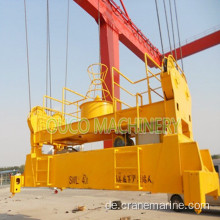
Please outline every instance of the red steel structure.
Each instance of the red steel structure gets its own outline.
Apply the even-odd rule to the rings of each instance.
[[[202,37],[195,40],[182,46],[181,48],[182,52],[182,56],[183,58],[199,52],[201,51],[217,45],[220,44],[220,30],[214,32]],[[180,48],[176,48],[177,60],[181,59],[181,55]],[[164,55],[167,56],[172,53],[170,52],[169,52]],[[175,53],[175,51],[172,51],[173,56]]]
[[[119,68],[119,40],[136,55],[142,60],[144,61],[144,54],[147,53],[157,64],[161,65],[163,55],[159,51],[141,31],[131,20],[129,17],[122,0],[120,0],[123,10],[112,0],[73,0],[89,14],[98,22],[100,17],[100,42],[101,58],[101,62],[108,66],[109,70],[113,67]],[[219,32],[208,36],[186,45],[182,47],[182,57],[185,57],[203,50],[220,43]],[[107,74],[105,82],[108,87],[109,91],[112,92],[112,83],[111,74]],[[120,96],[119,88],[115,86],[115,90],[114,92],[115,96],[119,98]],[[110,141],[104,141],[104,148],[113,146]],[[120,84],[119,76],[115,75],[115,82]],[[177,59],[180,59],[180,50],[178,47],[177,52]],[[150,67],[154,67],[154,63],[149,60],[148,64]]]

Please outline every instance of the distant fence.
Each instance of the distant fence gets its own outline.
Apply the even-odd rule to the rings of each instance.
[[[10,179],[11,175],[16,175],[14,174],[18,173],[18,170],[7,170],[3,171],[0,171],[0,186],[7,185],[11,184],[10,183]]]

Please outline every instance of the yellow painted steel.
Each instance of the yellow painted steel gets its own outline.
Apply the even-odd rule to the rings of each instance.
[[[99,99],[88,101],[91,97],[91,92],[85,96],[64,87],[62,101],[55,100],[62,104],[62,112],[47,108],[45,104],[41,107],[34,107],[28,117],[28,122],[31,134],[31,152],[26,158],[25,172],[20,176],[14,176],[11,180],[11,190],[13,194],[19,192],[21,187],[43,187],[74,188],[108,189],[115,190],[133,190],[150,191],[154,193],[161,193],[184,194],[185,205],[205,204],[205,195],[210,195],[216,198],[219,194],[219,180],[218,175],[215,171],[209,150],[200,150],[193,138],[191,112],[191,98],[185,75],[172,56],[165,58],[165,65],[159,68],[161,72],[156,74],[150,71],[147,66],[148,57],[146,54],[146,77],[135,82],[131,80],[114,67],[112,71],[112,89],[117,86],[134,99],[136,104],[132,106],[119,98],[114,97],[114,91],[111,97],[112,103]],[[73,146],[79,144],[112,139],[119,135],[118,130],[131,130],[132,137],[136,137],[136,145],[81,152],[59,154],[69,145]],[[146,125],[144,120],[149,121],[153,119],[152,124],[159,127],[153,127],[153,131],[162,130],[161,123],[156,123],[158,119],[171,119],[170,124],[164,123],[165,132],[159,133],[159,142],[149,143],[139,143],[138,136],[142,128],[149,134],[150,130]],[[134,94],[126,88],[114,82],[114,78],[117,73],[132,85],[146,80],[148,90]],[[42,145],[54,145],[55,155],[42,155]],[[78,96],[79,100],[68,101],[64,99],[64,89]],[[65,112],[65,105],[76,107],[76,114]],[[154,77],[161,85],[157,88],[151,88],[150,81]],[[69,116],[75,117],[80,120],[66,124],[65,119]],[[159,96],[162,100],[157,102],[153,102],[151,92]],[[143,97],[144,93],[148,93],[148,104],[143,104]],[[98,84],[103,86],[103,81],[94,80]],[[107,75],[107,70],[101,65],[100,70],[104,69]],[[108,92],[104,84],[105,89],[101,92]],[[200,206],[197,212],[202,211]],[[20,183],[16,178],[21,178]],[[120,108],[116,107],[119,103]]]
[[[15,176],[11,176],[11,180],[10,191],[14,193],[12,194],[19,193],[21,189],[21,185],[25,184],[23,182],[22,184],[23,176],[17,175],[13,175]]]
[[[90,81],[91,79],[91,83],[87,92],[86,97],[93,100],[97,97],[98,94],[99,97],[102,96],[103,101],[110,100],[112,101],[112,96],[105,82],[105,79],[108,72],[108,67],[104,64],[100,63],[96,63],[89,66],[87,70],[89,75]]]
[[[102,99],[98,96],[97,96],[94,101],[91,101],[83,103],[80,107],[81,111],[81,116],[82,118],[86,118],[88,119],[98,117],[100,116],[109,114],[113,112],[113,107],[112,103],[106,101],[102,101]]]

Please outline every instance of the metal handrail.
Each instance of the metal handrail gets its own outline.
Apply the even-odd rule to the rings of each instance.
[[[50,112],[59,113],[64,117],[66,115],[76,118],[78,118],[78,117],[72,114],[61,111],[47,107],[46,105],[45,107],[45,103],[46,99],[49,99],[57,102],[62,104],[62,106],[64,105],[68,105],[68,103],[66,99],[65,101],[61,100],[45,95],[44,94],[43,101],[43,108],[44,112],[46,110]]]
[[[156,77],[161,74],[161,71],[163,71],[163,68],[156,63],[146,52],[145,55],[145,66],[147,78],[147,82],[148,92],[147,90],[148,95],[148,99],[150,104],[152,103],[151,92],[152,91],[157,95],[162,98],[165,98],[157,92],[155,90],[159,88],[160,88],[162,87],[152,88],[151,89],[150,83],[150,79],[153,78],[157,79],[160,83],[161,83],[161,82],[160,78]],[[160,69],[160,72],[155,74],[150,70],[149,71],[148,65],[148,61],[146,60],[150,59],[150,61],[154,63],[157,68]],[[149,77],[149,73],[151,74]]]
[[[129,83],[134,84],[140,83],[141,82],[147,79],[148,78],[144,78],[136,81],[133,81],[127,77],[117,69],[114,67],[112,67],[112,93],[113,107],[114,111],[115,117],[116,120],[117,114],[116,116],[117,108],[117,103],[123,104],[128,107],[131,108],[132,108],[132,106],[121,100],[114,96],[114,89],[115,85],[117,86],[131,96],[136,98],[136,102],[137,124],[137,128],[139,131],[139,118],[140,116],[139,107],[143,105],[143,98],[141,93],[138,93],[134,94],[129,91],[116,82],[114,80],[114,75],[115,71],[121,76],[126,79]],[[139,97],[141,101],[140,104],[139,106]]]
[[[46,95],[43,97],[43,108],[46,112],[46,110],[50,112],[59,113],[61,114],[64,119],[65,117],[66,116],[70,116],[75,118],[80,119],[79,114],[80,110],[79,106],[80,107],[79,103],[86,100],[87,98],[87,97],[66,87],[63,87],[62,96],[62,100],[57,99]],[[45,106],[46,99],[49,99],[62,104],[62,111],[61,111],[47,107],[48,106]],[[81,97],[81,99],[74,101],[74,102],[66,100],[65,97],[65,91],[71,92],[72,93],[76,95]],[[69,105],[73,105],[77,107],[77,110],[73,113],[68,113],[64,111],[65,106],[71,106]]]
[[[141,82],[147,79],[147,77],[144,78],[136,81],[133,81],[127,77],[116,68],[114,67],[112,67],[112,92],[113,104],[115,104],[114,100],[116,100],[116,101],[125,105],[129,107],[133,107],[119,99],[114,96],[114,89],[115,85],[117,86],[128,94],[134,97],[138,96],[136,95],[138,94],[134,94],[129,91],[116,82],[114,80],[114,73],[116,72],[130,83],[132,84],[136,84]],[[138,92],[139,96],[143,96],[139,93]],[[142,97],[141,98],[143,101]]]
[[[77,109],[74,113],[76,113],[76,116],[73,117],[77,117],[75,118],[80,119],[79,115],[80,109],[79,111],[80,107],[79,103],[84,101],[89,98],[77,92],[66,87],[63,87],[62,96],[62,114],[65,118],[65,115],[69,115],[65,112],[64,113],[65,105],[71,106],[69,105],[74,105],[78,108]],[[67,91],[81,97],[82,98],[73,102],[67,101],[65,98],[65,92]]]
[[[44,96],[43,102],[43,106],[44,110],[46,110],[52,112],[60,113],[64,119],[65,117],[66,116],[70,116],[78,119],[82,118],[79,115],[81,111],[80,112],[80,107],[81,103],[85,101],[90,99],[95,100],[96,97],[92,97],[91,94],[92,92],[101,91],[105,99],[109,96],[111,100],[113,98],[112,97],[110,93],[104,80],[107,74],[108,69],[106,65],[100,63],[96,63],[89,66],[88,69],[89,76],[91,80],[91,83],[88,91],[85,96],[77,92],[66,87],[63,87],[62,92],[62,100],[57,99],[49,96]],[[45,99],[49,99],[57,102],[62,104],[62,111],[59,111],[45,106]],[[66,93],[67,91],[75,95],[80,97],[78,100],[74,101],[70,101],[65,98],[66,97]],[[70,106],[73,105],[78,109],[72,113],[67,113],[65,108],[66,106]],[[99,66],[101,72],[98,73],[94,72],[94,66]],[[105,88],[100,89],[96,87],[98,85],[104,85]],[[96,78],[99,74],[101,78]],[[95,82],[99,79],[99,83]],[[92,86],[96,86],[93,89]]]
[[[181,73],[181,74],[185,74],[184,73],[182,69],[178,64],[174,57],[171,55],[169,55],[168,57],[168,61],[170,58],[174,63],[176,67]]]

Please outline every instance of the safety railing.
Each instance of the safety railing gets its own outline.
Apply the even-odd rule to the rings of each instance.
[[[46,99],[48,99],[62,104],[63,106],[63,101],[61,100],[59,100],[55,98],[45,95],[43,98],[43,108],[47,113],[48,111],[50,116],[52,113],[60,113],[62,115],[68,115],[74,117],[74,115],[72,114],[66,113],[62,113],[64,112],[55,109],[51,107],[48,107],[44,104],[46,103]]]
[[[118,109],[122,109],[123,104],[126,108],[136,107],[137,111],[137,117],[139,117],[139,107],[143,105],[143,95],[148,93],[148,98],[149,104],[152,103],[151,92],[153,92],[161,98],[164,98],[158,91],[161,87],[152,88],[150,85],[150,79],[154,78],[161,83],[160,76],[161,72],[154,74],[148,67],[148,60],[149,58],[159,70],[162,71],[162,67],[157,64],[152,58],[145,54],[145,59],[146,77],[138,80],[137,81],[133,81],[127,77],[116,68],[112,66],[112,93],[111,95],[105,83],[105,79],[107,72],[108,68],[103,64],[94,64],[89,66],[88,71],[91,81],[89,89],[86,95],[83,95],[68,88],[64,87],[62,91],[62,100],[61,100],[45,95],[43,99],[43,108],[45,112],[50,113],[50,115],[57,113],[64,119],[68,116],[72,117],[78,120],[82,119],[80,113],[81,113],[80,106],[83,102],[91,99],[94,100],[96,96],[92,97],[91,94],[93,92],[100,91],[104,100],[108,96],[112,100],[114,112],[117,112]],[[115,81],[115,73],[119,74],[121,78],[122,76],[129,84],[135,85],[144,81],[147,81],[147,91],[139,92],[135,94],[131,92],[127,89]],[[117,87],[122,90],[130,96],[134,97],[136,101],[135,107],[129,104],[115,96],[114,92],[116,86]],[[47,106],[47,99],[61,104],[62,111]],[[68,92],[78,97],[77,98],[76,101],[71,101],[67,100],[66,95],[67,91]],[[68,106],[75,107],[74,111],[69,112],[65,111]],[[178,69],[183,72],[174,59],[174,62]],[[97,72],[92,68],[99,67],[99,72]],[[173,59],[171,56],[169,59]],[[99,85],[102,88],[98,88]]]
[[[143,96],[144,94],[148,94],[148,101],[150,105],[152,103],[152,99],[151,95],[152,91],[154,93],[162,99],[164,99],[163,95],[160,94],[158,90],[162,89],[161,88],[161,82],[160,75],[163,70],[163,67],[159,66],[152,58],[147,55],[149,54],[145,54],[145,61],[146,77],[138,80],[137,81],[133,81],[127,77],[116,68],[112,66],[112,92],[113,108],[115,113],[119,110],[121,110],[123,105],[127,108],[129,108],[136,107],[137,115],[137,119],[139,119],[139,107],[143,105]],[[135,85],[144,81],[147,81],[147,91],[139,92],[135,94],[130,91],[119,83],[115,82],[115,74],[119,74],[119,76],[126,80],[129,84]],[[135,97],[136,101],[136,105],[134,106],[131,105],[122,100],[115,96],[115,87],[117,87],[121,90],[123,90],[126,94],[130,96]],[[149,58],[160,71],[157,73],[153,73],[148,67],[148,60]],[[157,80],[158,81],[160,85],[158,87],[152,88],[150,84],[150,79],[154,79],[153,78]]]
[[[152,97],[151,92],[153,92],[158,96],[163,99],[165,98],[158,92],[156,91],[162,88],[161,86],[161,82],[160,75],[162,70],[163,70],[161,66],[159,66],[150,56],[149,57],[147,53],[145,53],[145,67],[146,71],[147,87],[147,91],[146,91],[140,94],[146,94],[147,92],[148,96],[148,100],[150,105],[152,102]],[[158,73],[154,74],[148,67],[148,59],[150,59],[150,61],[154,63],[154,65],[161,71]],[[150,79],[151,79],[154,78],[160,83],[160,86],[156,87],[157,88],[152,88],[150,85]]]
[[[180,67],[175,59],[172,55],[169,55],[167,59],[168,59],[168,63],[170,59],[171,61],[172,59],[173,64],[174,62],[175,67],[180,73],[185,80],[186,80],[186,78],[184,72],[181,67]]]
[[[114,76],[116,72],[118,74],[131,84],[136,84],[141,82],[147,79],[147,77],[144,78],[137,81],[133,81],[131,80],[118,70],[117,68],[113,67],[112,68],[112,96],[114,109],[117,111],[117,107],[119,102],[120,108],[121,110],[123,105],[130,108],[135,106],[132,106],[127,103],[116,97],[114,93],[115,87],[116,86],[124,91],[129,95],[133,97],[136,97],[136,104],[140,103],[139,102],[138,99],[139,101],[138,97],[140,97],[141,101],[141,105],[143,105],[143,99],[141,93],[137,93],[135,94],[129,91],[125,88],[116,82]]]
[[[81,103],[86,100],[88,99],[88,97],[83,95],[68,88],[64,87],[63,89],[62,98],[62,115],[68,115],[65,111],[65,106],[69,106],[72,105],[76,107],[76,111],[69,113],[72,115],[69,115],[78,119],[82,118],[80,116],[80,103]],[[78,96],[79,97],[81,98],[77,100],[72,102],[65,99],[66,95],[65,96],[66,91],[67,91],[73,94]]]
[[[75,118],[76,120],[80,120],[81,118],[81,113],[80,106],[83,102],[88,101],[95,100],[98,96],[102,96],[102,99],[112,101],[112,95],[111,95],[105,82],[105,79],[108,71],[108,67],[105,65],[100,63],[96,63],[89,66],[87,72],[88,70],[89,77],[91,81],[89,88],[85,96],[75,91],[68,88],[64,87],[62,91],[62,100],[61,100],[45,95],[43,99],[43,108],[46,113],[49,113],[50,116],[55,113],[59,113],[62,117],[64,119],[68,116]],[[53,108],[47,106],[47,101],[48,99],[57,103],[61,104],[62,108],[62,110],[60,111]],[[76,96],[76,101],[70,101],[66,99],[67,93],[68,92]],[[66,110],[69,106],[73,107],[74,111],[68,112]]]
[[[62,100],[57,99],[46,95],[43,97],[43,108],[45,112],[49,113],[49,115],[52,115],[54,113],[58,113],[65,119],[66,116],[68,116],[72,117],[76,119],[80,119],[80,103],[81,103],[87,99],[87,97],[75,91],[68,88],[64,87],[62,91]],[[51,107],[47,107],[46,102],[47,99],[54,101],[61,104],[62,110],[60,111],[55,109]],[[70,101],[66,99],[66,91],[70,92],[71,93],[80,97],[81,98],[75,101]],[[66,107],[71,105],[75,107],[76,109],[75,111],[71,112],[70,113],[66,112]]]
[[[125,88],[116,82],[115,82],[114,78],[115,72],[118,74],[131,84],[137,84],[147,79],[147,77],[144,78],[136,81],[133,81],[131,80],[118,70],[117,68],[113,67],[112,68],[112,93],[113,107],[115,115],[115,119],[117,111],[122,109],[122,105],[124,105],[129,108],[136,107],[137,122],[139,121],[139,107],[143,105],[143,98],[141,94],[139,93],[137,93],[135,94],[129,91]],[[132,106],[124,101],[116,97],[115,97],[114,93],[115,87],[116,86],[124,91],[129,95],[133,97],[135,97],[136,103],[136,105],[134,106]],[[137,128],[138,130],[139,128],[139,123],[137,123]],[[139,102],[140,99],[140,104]],[[119,107],[118,105],[119,103]]]

